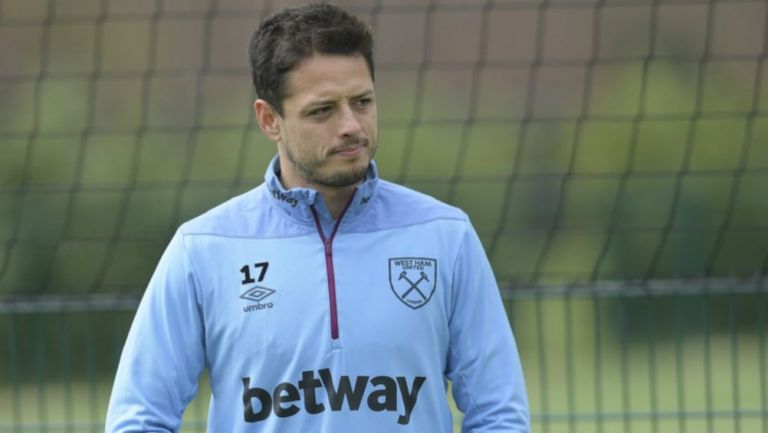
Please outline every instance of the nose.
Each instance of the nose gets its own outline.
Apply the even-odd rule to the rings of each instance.
[[[362,126],[360,120],[354,110],[348,104],[344,104],[340,112],[340,117],[339,132],[342,137],[358,137],[362,131]]]

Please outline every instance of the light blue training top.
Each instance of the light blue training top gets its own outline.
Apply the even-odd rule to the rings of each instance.
[[[106,419],[106,433],[177,432],[185,409],[197,392],[199,375],[208,368],[212,390],[208,418],[208,433],[376,433],[381,432],[452,433],[452,417],[446,397],[447,380],[451,382],[454,399],[464,415],[462,432],[530,432],[530,423],[526,392],[517,349],[490,265],[465,212],[424,195],[378,178],[374,162],[341,217],[335,222],[317,191],[300,188],[287,190],[279,183],[279,164],[276,157],[267,169],[265,183],[182,225],[165,251],[143,297],[123,349]]]

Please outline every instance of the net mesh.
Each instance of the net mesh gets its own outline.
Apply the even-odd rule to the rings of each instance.
[[[383,175],[464,208],[473,219],[503,288],[657,284],[664,281],[764,280],[768,263],[768,126],[765,115],[766,4],[761,1],[476,1],[340,1],[375,27],[381,131],[378,162]],[[4,296],[95,293],[140,293],[174,227],[226,198],[257,185],[275,148],[262,137],[250,111],[252,99],[245,52],[249,35],[259,20],[286,3],[243,1],[1,1],[0,6],[0,241],[0,292]]]
[[[768,254],[768,92],[766,63],[768,6],[765,1],[639,0],[338,0],[375,29],[380,138],[377,160],[381,175],[466,209],[480,235],[499,280],[524,365],[535,432],[768,431],[768,379],[766,333]],[[242,0],[0,0],[0,348],[0,422],[0,431],[101,431],[114,368],[136,304],[164,247],[178,224],[261,182],[266,165],[276,150],[254,123],[245,45],[257,22],[275,10],[301,2]],[[186,414],[183,431],[205,431],[206,380]]]

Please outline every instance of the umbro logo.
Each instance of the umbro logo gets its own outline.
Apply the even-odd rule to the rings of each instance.
[[[262,303],[265,299],[274,294],[276,290],[260,286],[254,286],[243,293],[240,297],[245,300],[255,302],[257,303],[243,307],[243,312],[259,311],[257,310],[270,309],[275,305],[271,302]]]
[[[246,291],[246,292],[241,295],[241,298],[244,299],[259,302],[276,292],[275,290],[264,287],[256,286]]]

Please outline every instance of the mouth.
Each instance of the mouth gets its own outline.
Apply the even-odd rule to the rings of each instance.
[[[347,157],[354,157],[358,156],[363,153],[367,145],[367,140],[361,140],[356,143],[343,145],[336,148],[332,151],[332,154]]]

